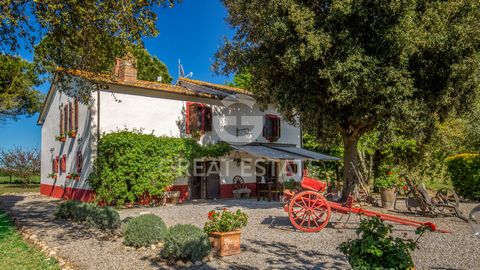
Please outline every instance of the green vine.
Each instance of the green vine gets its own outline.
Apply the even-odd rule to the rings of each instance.
[[[189,169],[194,159],[205,157],[215,158],[224,155],[230,151],[230,145],[223,143],[202,146],[192,139],[186,138],[157,137],[151,134],[143,134],[139,131],[120,131],[101,136],[98,147],[98,155],[95,161],[93,173],[89,176],[89,182],[96,195],[96,200],[109,204],[120,205],[127,203],[136,203],[146,195],[153,197],[160,196],[165,192],[167,187],[171,186],[177,177],[186,176]]]

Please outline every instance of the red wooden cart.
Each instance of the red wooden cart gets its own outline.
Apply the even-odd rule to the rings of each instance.
[[[322,195],[326,188],[327,184],[309,177],[305,175],[301,182],[302,190],[295,193],[290,190],[284,190],[284,202],[285,200],[284,210],[289,213],[289,218],[293,226],[297,229],[304,232],[317,232],[324,228],[329,222],[332,211],[343,214],[357,214],[372,217],[376,216],[383,220],[405,225],[417,227],[424,226],[430,227],[432,231],[447,232],[436,229],[436,225],[430,222],[423,222],[402,218],[357,207],[353,207],[354,199],[350,195],[345,203],[338,203],[329,201]]]

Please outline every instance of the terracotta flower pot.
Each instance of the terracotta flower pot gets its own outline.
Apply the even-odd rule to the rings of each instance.
[[[209,239],[212,246],[213,252],[220,256],[228,256],[240,253],[240,241],[241,231],[233,231],[231,232],[214,232],[209,234]]]
[[[381,196],[382,208],[388,209],[389,210],[393,210],[394,208],[395,203],[396,199],[396,192],[395,188],[381,188],[380,191]]]

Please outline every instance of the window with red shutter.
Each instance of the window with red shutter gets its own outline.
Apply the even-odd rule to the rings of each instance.
[[[58,164],[59,160],[59,156],[56,156],[53,161],[52,166],[53,164],[52,169],[54,173],[58,173],[59,168]]]
[[[83,156],[80,150],[79,152],[78,150],[76,160],[76,166],[77,172],[79,175],[82,171],[83,161]]]
[[[79,112],[79,104],[78,99],[75,99],[74,104],[74,126],[75,130],[78,130]]]
[[[265,122],[264,126],[263,135],[268,141],[272,142],[276,141],[280,138],[281,132],[281,118],[275,115],[267,114],[265,117]]]
[[[212,130],[212,111],[211,107],[199,103],[187,102],[186,117],[186,133],[191,134],[196,131],[203,133],[207,132]]]
[[[64,172],[62,173],[66,172],[66,166],[67,158],[65,154],[63,156],[62,154],[61,163],[61,172]]]

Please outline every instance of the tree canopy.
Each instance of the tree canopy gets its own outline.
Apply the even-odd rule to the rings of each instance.
[[[37,70],[33,64],[19,57],[0,54],[0,121],[4,121],[8,119],[16,120],[21,115],[32,115],[40,109],[41,103],[43,97],[39,91],[34,89],[41,81],[38,76]]]
[[[286,0],[223,0],[228,12],[227,22],[237,30],[232,40],[227,40],[217,53],[214,68],[219,72],[227,74],[248,68],[251,74],[250,88],[261,102],[276,104],[285,117],[292,122],[299,118],[305,129],[318,137],[340,134],[344,144],[344,199],[357,181],[352,168],[357,162],[357,144],[362,135],[389,121],[394,121],[401,129],[410,129],[420,136],[428,138],[436,120],[441,121],[450,114],[468,111],[480,85],[480,2],[473,0],[451,1],[421,0],[391,1],[346,1],[340,0],[324,1]]]
[[[20,61],[22,66],[29,65],[24,61],[19,59],[16,55],[22,47],[34,52],[35,65],[38,69],[37,74],[26,72],[22,77],[23,82],[36,81],[38,73],[52,72],[60,68],[64,70],[82,70],[99,73],[110,70],[115,58],[126,54],[129,48],[135,48],[134,53],[139,59],[141,65],[139,69],[139,79],[154,80],[161,75],[163,83],[172,81],[165,66],[156,57],[150,57],[147,52],[142,49],[142,37],[155,37],[158,33],[156,25],[157,17],[154,7],[172,7],[174,3],[179,2],[174,0],[117,1],[113,0],[93,1],[89,0],[44,0],[40,1],[30,0],[6,0],[0,2],[0,49],[4,55],[14,56],[15,61]],[[3,104],[1,114],[32,114],[39,106],[24,106],[20,103],[9,102],[9,108],[5,112]],[[26,92],[17,87],[9,88],[10,96],[12,91],[21,90],[14,96],[25,97],[24,104],[35,104],[40,102],[38,93],[32,90],[27,98]],[[2,63],[4,71],[15,73],[15,66]],[[68,78],[68,74],[60,72],[60,76]],[[5,68],[14,68],[9,71]],[[34,77],[27,78],[30,74]],[[30,89],[30,86],[22,89]],[[14,108],[15,103],[19,105]]]

